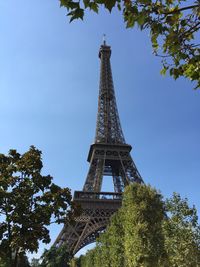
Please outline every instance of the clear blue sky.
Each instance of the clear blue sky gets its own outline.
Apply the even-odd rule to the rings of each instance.
[[[0,32],[1,36],[0,47],[0,153],[7,153],[10,148],[15,148],[21,153],[28,150],[30,145],[34,145],[43,152],[44,174],[50,174],[54,177],[54,181],[61,186],[69,187],[73,190],[81,190],[88,171],[87,155],[90,145],[94,139],[96,120],[99,79],[99,65],[98,52],[102,39],[103,32],[107,34],[107,42],[112,46],[112,55],[111,59],[114,82],[121,122],[127,143],[133,145],[132,156],[145,182],[161,190],[165,197],[170,196],[175,191],[188,198],[200,211],[200,124],[200,91],[193,91],[194,85],[185,79],[175,81],[169,77],[162,77],[159,73],[161,68],[160,59],[153,57],[148,32],[141,32],[137,29],[131,30],[125,29],[122,17],[117,11],[111,15],[103,10],[98,14],[87,14],[83,22],[79,21],[69,24],[65,9],[60,9],[58,0],[13,1],[9,0],[0,0]],[[52,227],[51,232],[52,242],[62,227]]]

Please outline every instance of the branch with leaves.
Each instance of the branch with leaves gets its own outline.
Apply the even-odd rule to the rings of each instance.
[[[156,56],[161,56],[163,67],[160,74],[164,74],[168,71],[171,76],[175,79],[182,76],[187,78],[190,80],[195,82],[195,89],[200,88],[200,36],[198,36],[200,25],[200,0],[196,0],[188,5],[185,0],[92,0],[75,1],[71,0],[60,0],[60,4],[68,10],[68,15],[70,18],[70,22],[76,19],[83,19],[86,10],[90,10],[97,13],[101,5],[110,12],[116,7],[120,10],[122,10],[125,23],[127,28],[131,28],[137,25],[141,30],[148,29],[150,33],[153,52]]]

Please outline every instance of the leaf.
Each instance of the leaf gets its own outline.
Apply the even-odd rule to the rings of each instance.
[[[83,20],[84,13],[84,9],[78,8],[68,13],[67,16],[71,16],[70,21],[71,22],[76,19],[82,19]]]
[[[151,4],[151,0],[140,0],[140,3],[146,5]]]
[[[105,8],[109,10],[111,12],[113,7],[114,7],[117,1],[118,0],[105,0],[104,3]]]
[[[151,38],[152,46],[155,52],[156,52],[156,51],[159,47],[157,40],[158,36],[158,33],[153,33],[155,34],[152,34]]]
[[[135,27],[134,26],[135,22],[134,18],[130,13],[127,17],[127,23],[126,27],[129,28]]]
[[[85,8],[89,7],[90,1],[91,0],[83,0],[83,1]]]
[[[142,15],[141,12],[138,16],[137,21],[138,25],[141,26],[145,23],[146,18],[146,14],[143,13]]]
[[[60,0],[60,6],[62,7],[63,6],[67,7],[67,2],[69,1],[65,0]]]
[[[121,10],[121,4],[119,3],[117,3],[117,7],[120,12]]]
[[[94,2],[93,2],[91,3],[90,4],[90,9],[97,13],[98,13],[98,4]]]
[[[72,1],[68,3],[68,8],[71,9],[79,9],[80,8],[80,4],[77,2],[72,2]]]
[[[63,6],[67,8],[68,10],[69,8],[69,3],[73,1],[71,0],[60,0],[60,6],[62,7]]]
[[[161,75],[165,76],[166,74],[166,72],[168,68],[167,67],[163,67],[160,72]]]

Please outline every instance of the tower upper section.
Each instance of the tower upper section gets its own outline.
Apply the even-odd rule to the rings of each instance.
[[[125,144],[125,139],[122,130],[119,117],[116,101],[113,82],[112,75],[110,60],[111,54],[111,50],[110,46],[106,45],[105,40],[102,46],[101,44],[99,53],[99,57],[101,61],[100,72],[100,80],[99,91],[98,108],[97,121],[96,128],[95,143],[114,144]]]

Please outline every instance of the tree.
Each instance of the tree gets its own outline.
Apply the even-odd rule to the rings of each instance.
[[[156,190],[144,185],[136,184],[132,184],[125,189],[122,206],[120,210],[112,216],[110,223],[105,232],[101,235],[97,241],[97,246],[92,250],[86,253],[84,257],[84,261],[81,261],[81,267],[99,267],[103,266],[108,267],[159,267],[170,266],[165,264],[167,257],[165,252],[163,231],[162,224],[165,217],[164,208],[164,204],[162,200],[162,197]]]
[[[198,223],[197,211],[195,207],[189,207],[188,200],[186,199],[181,199],[179,194],[174,193],[173,197],[165,201],[166,208],[168,219],[164,221],[163,228],[165,239],[165,248],[167,252],[169,261],[169,266],[174,267],[200,267],[200,227]]]
[[[30,265],[28,259],[26,255],[21,253],[18,258],[17,262],[17,266],[20,267],[30,267]],[[11,266],[10,263],[9,259],[5,259],[5,256],[2,260],[2,258],[0,258],[0,267],[9,267]],[[33,267],[39,267],[39,265],[35,266]]]
[[[4,259],[0,258],[0,267],[8,267],[8,262]]]
[[[17,267],[31,267],[29,263],[28,259],[26,255],[21,253],[21,255],[20,253],[18,259],[17,263]]]
[[[76,257],[72,258],[72,259],[70,263],[70,267],[81,267],[81,261],[82,255],[78,258]]]
[[[141,30],[149,29],[154,55],[162,57],[162,61],[163,69],[161,70],[161,74],[165,74],[168,70],[170,75],[176,79],[181,76],[183,76],[191,80],[196,82],[196,88],[200,87],[200,41],[197,35],[200,28],[200,0],[192,0],[187,5],[185,0],[91,0],[76,1],[72,0],[60,0],[60,5],[67,8],[70,21],[78,18],[83,19],[85,11],[88,9],[98,13],[99,7],[103,6],[111,12],[114,7],[116,7],[120,10],[123,9],[123,16],[127,28],[133,27],[137,24]]]
[[[104,244],[102,238],[99,238],[101,239],[104,246],[105,255],[103,258],[103,262],[105,262],[106,256],[106,253],[110,259],[107,266],[110,267],[117,267],[126,266],[125,262],[125,258],[124,243],[125,242],[124,237],[124,227],[123,214],[121,210],[120,210],[114,214],[111,219],[111,222],[109,226],[106,231],[107,237],[107,243],[110,242],[107,245],[105,241]],[[108,248],[109,246],[109,250],[108,252]]]
[[[99,238],[97,242],[97,246],[86,254],[80,262],[80,267],[98,267],[102,266],[115,267],[178,267],[200,267],[200,226],[198,222],[197,212],[195,207],[190,207],[187,199],[181,199],[180,195],[175,193],[172,198],[163,201],[162,196],[154,189],[149,186],[136,184],[133,184],[125,188],[122,205],[121,209],[112,217],[110,223],[105,232]]]
[[[41,267],[69,267],[71,257],[70,256],[67,249],[67,245],[63,245],[58,248],[54,247],[54,246],[49,249],[50,250],[45,250],[41,258],[42,262],[40,266]]]
[[[34,257],[31,261],[31,267],[40,267],[40,260],[35,258]]]
[[[86,255],[81,258],[81,267],[93,267],[95,266],[94,255],[95,257],[95,252],[96,248],[88,251],[87,251]]]
[[[102,266],[107,267],[111,267],[112,258],[111,257],[110,250],[111,252],[111,245],[110,238],[112,234],[107,228],[108,231],[104,232],[97,241],[97,244],[94,250],[93,251],[94,266],[96,267],[100,267]],[[93,266],[92,264],[91,266]]]
[[[162,200],[162,196],[154,189],[149,186],[137,184],[136,183],[126,187],[123,199],[122,211],[123,213],[124,242],[126,263],[128,267],[160,267],[162,262],[166,261],[166,255],[164,247],[164,237],[162,231],[162,225],[164,218],[164,205]]]
[[[33,145],[27,152],[21,155],[15,150],[10,150],[8,155],[0,154],[0,214],[1,218],[0,229],[0,258],[9,260],[9,267],[15,267],[23,255],[25,255],[26,251],[32,252],[37,251],[40,240],[44,243],[49,243],[50,241],[49,231],[47,227],[52,223],[63,223],[68,221],[72,212],[68,209],[71,204],[71,194],[68,188],[61,188],[52,182],[52,177],[49,175],[45,176],[41,174],[42,166],[41,151],[37,150]]]

